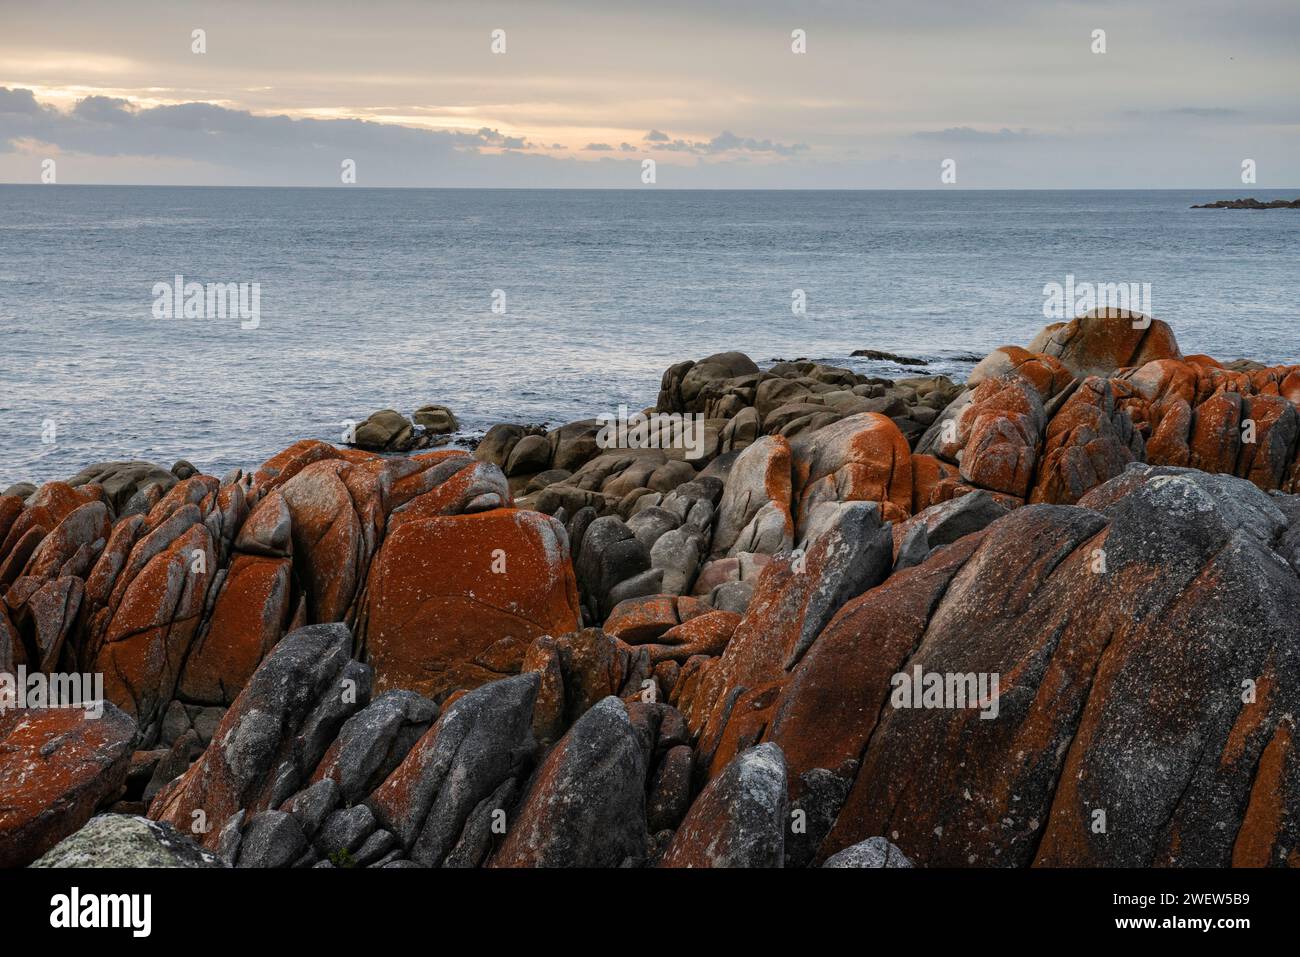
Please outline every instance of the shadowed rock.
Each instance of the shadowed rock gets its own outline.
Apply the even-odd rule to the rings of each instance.
[[[277,807],[305,783],[348,716],[365,705],[369,697],[369,669],[350,660],[351,634],[343,624],[309,626],[289,634],[275,646],[223,718],[206,752],[187,772],[160,792],[150,807],[149,816],[190,833],[198,810],[205,828],[204,847],[214,848],[225,821],[238,810],[254,812]]]
[[[411,859],[428,866],[438,866],[455,845],[476,806],[508,781],[526,774],[537,748],[532,734],[533,706],[540,682],[537,674],[529,673],[494,682],[458,698],[411,750],[404,760],[366,801],[379,823],[394,834],[401,846],[409,850]]]
[[[706,787],[691,807],[661,861],[661,867],[782,867],[785,830],[788,825],[786,766],[781,749],[773,744],[763,744],[741,753]]]
[[[490,862],[492,867],[612,867],[643,862],[647,851],[646,814],[646,762],[642,749],[622,701],[609,696],[588,710],[554,748],[537,771],[502,844]]]

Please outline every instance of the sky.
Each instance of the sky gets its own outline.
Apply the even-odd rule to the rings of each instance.
[[[1300,4],[1295,0],[1000,0],[858,0],[656,0],[652,3],[605,0],[285,2],[0,2],[0,183],[38,183],[47,167],[61,183],[343,186],[349,161],[357,186],[644,187],[645,161],[653,161],[655,187],[682,188],[1212,188],[1246,196],[1241,164],[1253,159],[1258,189],[1300,187]]]

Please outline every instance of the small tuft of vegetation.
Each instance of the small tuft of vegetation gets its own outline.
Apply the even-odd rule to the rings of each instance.
[[[329,854],[328,859],[335,867],[342,868],[351,868],[356,866],[356,862],[350,853],[346,848],[341,848]]]

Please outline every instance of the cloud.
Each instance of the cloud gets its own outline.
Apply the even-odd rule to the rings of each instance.
[[[83,156],[59,171],[69,179],[148,174],[152,159],[133,172],[128,158],[155,157],[167,176],[245,183],[278,166],[277,177],[312,183],[308,170],[338,170],[337,154],[362,161],[360,184],[375,185],[379,166],[403,183],[439,181],[448,170],[548,170],[529,184],[624,182],[633,162],[650,155],[660,160],[660,184],[725,180],[788,185],[912,186],[931,179],[933,154],[982,153],[980,165],[963,166],[964,185],[1052,186],[1239,183],[1239,154],[1256,157],[1271,184],[1300,182],[1300,130],[1293,101],[1300,9],[1295,0],[1143,0],[1133,3],[937,0],[919,5],[820,0],[794,8],[785,0],[660,0],[652,17],[606,0],[484,1],[502,15],[448,16],[447,4],[371,0],[364,31],[346,16],[316,17],[310,45],[301,43],[302,24],[314,9],[342,10],[341,0],[287,0],[270,12],[250,3],[205,4],[208,55],[190,53],[189,25],[161,15],[145,0],[120,0],[115,4],[6,4],[0,44],[0,86],[11,86],[0,123],[1,178],[26,179],[36,150]],[[495,25],[510,29],[510,55],[490,57],[487,34]],[[1109,55],[1090,53],[1090,31],[1107,27]],[[807,30],[809,55],[791,55],[790,31]],[[1128,147],[1122,157],[1101,147],[1120,133]],[[583,151],[592,134],[611,149]],[[73,104],[89,93],[105,94],[74,111]]]
[[[105,123],[119,125],[129,122],[135,112],[127,99],[100,96],[89,96],[78,101],[73,110],[73,117],[92,123]]]
[[[219,162],[252,148],[270,152],[305,152],[364,150],[390,150],[419,155],[444,155],[457,152],[477,152],[484,149],[527,150],[535,148],[525,137],[504,134],[496,128],[483,127],[474,132],[429,130],[353,119],[296,119],[281,115],[260,115],[201,102],[140,108],[127,99],[98,96],[84,97],[67,113],[38,104],[31,90],[0,88],[0,144],[27,138],[71,151],[103,156],[131,155],[172,157]]]
[[[682,139],[676,139],[658,143],[654,148],[660,150],[674,152],[703,152],[707,144],[701,143],[692,143]]]
[[[32,91],[25,89],[11,89],[0,87],[0,116],[7,114],[18,116],[38,116],[44,113],[56,114],[53,109],[41,106],[36,100]]]
[[[1035,138],[1039,135],[1028,129],[1013,130],[1008,128],[992,131],[981,130],[966,126],[960,126],[937,131],[918,131],[913,134],[914,138],[957,143],[1015,143]]]
[[[484,144],[509,149],[531,149],[531,145],[522,137],[502,135],[498,130],[484,127],[478,130],[476,135]]]
[[[621,142],[617,148],[607,143],[590,143],[583,147],[583,151],[600,152],[610,152],[635,153],[640,152],[640,148],[629,143],[625,142]]]
[[[654,129],[643,139],[653,143],[653,149],[672,152],[681,152],[704,156],[731,153],[769,153],[789,157],[811,148],[804,143],[786,144],[766,139],[759,139],[738,136],[730,131],[725,130],[708,141],[692,141],[679,138],[672,139],[660,131]]]
[[[706,152],[717,153],[735,151],[776,153],[787,157],[810,148],[805,144],[799,143],[790,145],[774,142],[768,139],[760,140],[744,137],[739,137],[729,131],[724,131],[707,143]]]
[[[189,165],[200,182],[269,185],[339,185],[341,162],[351,159],[357,166],[357,185],[640,185],[634,170],[638,154],[661,148],[711,160],[720,175],[740,168],[751,153],[789,159],[809,147],[739,135],[726,130],[709,140],[669,140],[663,132],[647,143],[588,143],[580,152],[616,154],[596,163],[571,156],[547,156],[542,145],[487,125],[471,131],[429,129],[348,118],[302,118],[254,113],[200,101],[148,107],[121,97],[86,96],[65,112],[42,104],[29,89],[0,88],[0,152],[12,156],[18,150],[84,157],[81,169],[93,169],[94,160],[132,157],[174,169]],[[561,151],[560,143],[546,149]]]
[[[11,89],[0,87],[0,154],[13,152],[18,139],[31,135],[31,130],[45,125],[59,116],[58,112],[37,102],[32,91],[24,89]],[[14,134],[6,136],[5,132],[7,126],[13,128]]]
[[[590,143],[582,148],[586,151],[617,151],[625,153],[638,153],[646,149],[684,153],[700,156],[712,156],[725,154],[768,153],[784,157],[792,157],[801,152],[808,151],[811,147],[804,143],[786,144],[767,139],[760,139],[739,136],[726,130],[709,140],[674,139],[659,130],[652,130],[643,137],[643,142],[650,145],[639,147],[627,142],[621,142],[618,147],[605,143]]]
[[[509,156],[529,161],[535,171],[548,164],[575,163],[534,153],[537,147],[525,138],[485,126],[473,131],[434,130],[351,119],[290,118],[284,115],[261,115],[202,102],[193,102],[144,108],[123,98],[87,96],[66,112],[39,104],[31,90],[0,88],[0,153],[11,153],[18,148],[94,158],[135,157],[175,167],[177,161],[198,171],[199,181],[267,185],[338,185],[341,161],[352,158],[358,166],[358,183],[372,185],[492,185],[498,176],[512,182],[525,174],[507,163]]]

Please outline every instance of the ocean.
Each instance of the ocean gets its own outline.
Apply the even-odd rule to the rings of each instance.
[[[1185,352],[1300,363],[1300,211],[1190,210],[1191,204],[1241,196],[1294,199],[1296,192],[1248,188],[1195,191],[775,191],[439,190],[25,186],[0,185],[0,484],[66,478],[95,461],[143,458],[166,466],[184,457],[209,474],[254,465],[298,438],[339,439],[346,425],[386,406],[406,412],[432,402],[452,407],[468,435],[501,421],[554,424],[653,404],[663,369],[672,363],[736,348],[760,362],[807,357],[881,375],[968,372],[975,359],[1002,343],[1026,344],[1042,326],[1047,283],[1151,283],[1151,313],[1171,324]],[[188,282],[256,284],[257,319],[156,316],[177,276]],[[924,369],[848,357],[863,347],[927,359]],[[806,312],[792,311],[801,290]]]

